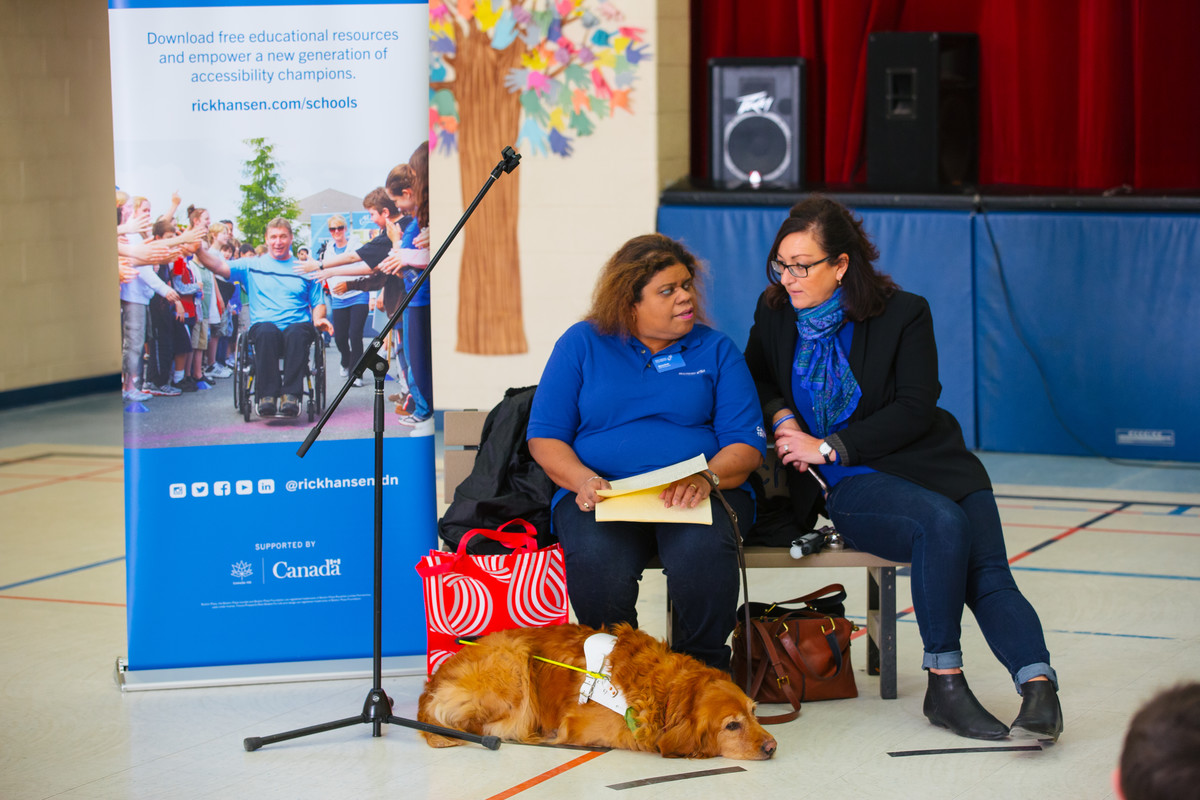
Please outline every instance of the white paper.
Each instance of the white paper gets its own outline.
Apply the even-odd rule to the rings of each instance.
[[[607,499],[596,504],[596,521],[626,521],[687,523],[712,525],[711,501],[707,496],[693,508],[682,506],[665,507],[659,496],[665,487],[671,483],[707,469],[707,460],[702,454],[691,459],[649,472],[611,482],[609,489],[598,490],[597,494]]]

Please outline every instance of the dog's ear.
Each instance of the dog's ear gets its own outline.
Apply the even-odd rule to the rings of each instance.
[[[702,690],[699,681],[678,676],[669,688],[663,726],[658,742],[658,750],[663,757],[704,757],[710,755],[712,734],[709,721],[698,718],[705,716],[699,706],[699,700]]]

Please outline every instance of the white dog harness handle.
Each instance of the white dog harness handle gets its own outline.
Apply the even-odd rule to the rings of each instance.
[[[622,693],[611,682],[609,677],[598,678],[587,674],[580,688],[579,704],[583,704],[590,700],[604,706],[624,717],[629,707]],[[587,673],[596,673],[606,676],[611,674],[611,665],[609,657],[617,638],[611,634],[599,633],[587,638],[584,643],[584,650]]]

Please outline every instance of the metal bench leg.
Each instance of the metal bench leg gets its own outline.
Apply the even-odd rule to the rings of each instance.
[[[868,673],[880,675],[880,695],[882,699],[895,699],[897,695],[896,603],[895,597],[896,587],[895,567],[870,567],[868,573]]]

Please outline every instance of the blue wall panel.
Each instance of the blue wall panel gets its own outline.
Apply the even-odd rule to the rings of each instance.
[[[998,263],[983,216],[976,219],[975,255],[977,292],[979,429],[981,449],[991,450],[1200,461],[1200,416],[1196,412],[1200,390],[1200,215],[994,212],[987,216],[1000,256]]]
[[[926,211],[886,209],[856,209],[881,253],[879,268],[891,275],[905,289],[925,296],[931,304],[939,350],[939,368],[943,391],[940,405],[953,413],[961,423],[968,446],[975,447],[975,361],[972,292],[972,214],[961,211]],[[705,288],[705,304],[712,324],[743,346],[752,323],[755,304],[767,282],[765,264],[769,247],[787,212],[787,208],[732,206],[660,206],[658,218],[658,231],[681,240],[710,266]]]

